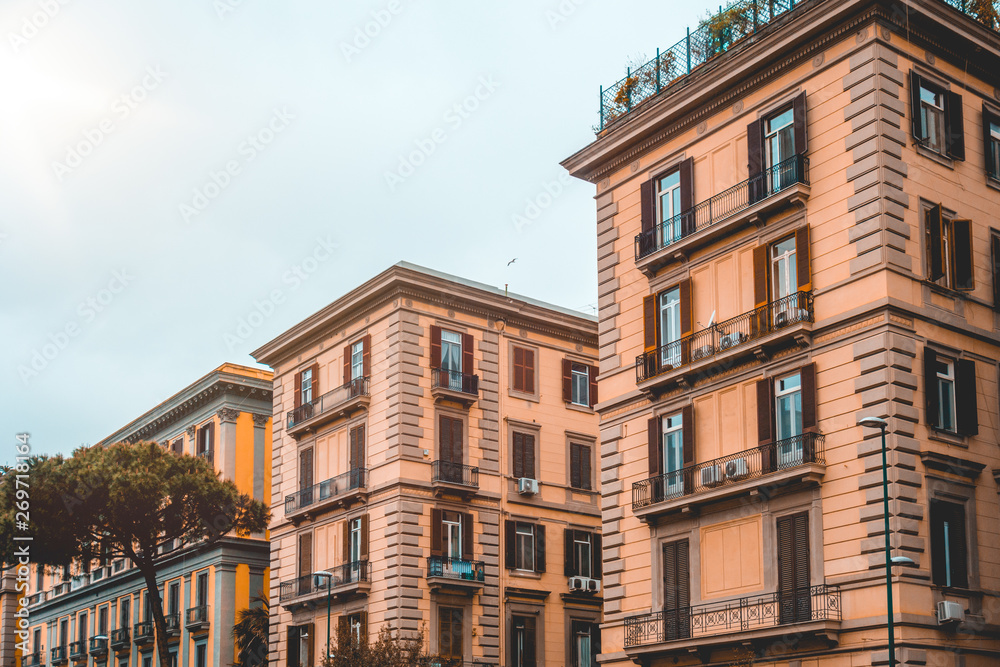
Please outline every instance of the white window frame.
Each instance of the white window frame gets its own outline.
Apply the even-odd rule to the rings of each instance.
[[[921,141],[925,147],[936,152],[943,154],[945,149],[945,129],[946,125],[945,110],[945,96],[944,92],[922,84],[919,91],[921,127],[924,134]]]
[[[592,569],[592,535],[588,533],[584,533],[580,531],[574,531],[573,539],[574,557],[577,564],[577,576],[583,577],[592,578],[593,574]]]
[[[663,440],[662,445],[664,484],[665,497],[668,498],[683,494],[683,476],[681,472],[684,463],[683,450],[683,431],[684,427],[682,413],[678,413],[662,416],[662,424]]]
[[[681,347],[679,343],[682,334],[680,318],[681,314],[680,287],[675,287],[662,293],[659,298],[658,309],[660,325],[660,362],[664,365],[679,366],[681,359]]]
[[[462,549],[462,530],[461,515],[457,514],[455,519],[447,518],[453,513],[449,512],[444,512],[442,518],[442,533],[444,537],[445,545],[445,557],[453,559],[461,560],[463,556]]]
[[[775,417],[776,439],[778,443],[778,468],[801,464],[803,457],[802,429],[802,398],[801,373],[797,371],[775,379]],[[783,405],[788,405],[790,400],[793,420],[797,413],[798,423],[791,425],[792,433],[783,433],[781,417]],[[784,382],[790,382],[788,387],[783,387]],[[790,383],[794,378],[795,384]]]
[[[589,393],[590,375],[588,366],[573,361],[571,368],[571,403],[578,405],[589,407],[590,401]]]
[[[363,378],[364,366],[363,362],[364,356],[364,340],[354,343],[351,347],[351,381]]]
[[[771,116],[764,121],[765,147],[765,169],[773,169],[795,155],[794,118],[794,110],[790,105],[788,108]],[[788,151],[787,156],[784,151]]]
[[[957,409],[955,379],[955,360],[944,357],[937,357],[938,368],[935,373],[937,380],[938,406],[937,429],[957,434]],[[946,410],[950,412],[950,424],[945,423]]]
[[[535,525],[530,523],[517,521],[515,524],[515,569],[519,571],[531,572],[535,572]],[[531,567],[525,567],[526,562],[529,558]]]
[[[358,517],[349,520],[349,552],[350,564],[353,566],[358,564],[361,558],[362,519]]]
[[[659,219],[661,229],[659,243],[663,245],[667,245],[679,239],[681,234],[681,228],[679,215],[683,212],[680,205],[681,187],[680,170],[675,170],[657,180],[657,204],[659,211]]]
[[[312,402],[314,398],[312,395],[312,369],[310,368],[301,372],[300,387],[300,401],[302,405],[304,405]]]

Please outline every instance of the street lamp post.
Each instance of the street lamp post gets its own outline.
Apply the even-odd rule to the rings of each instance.
[[[313,576],[321,576],[327,578],[327,646],[326,657],[328,661],[331,654],[331,594],[333,575],[330,571],[324,571],[313,572]]]

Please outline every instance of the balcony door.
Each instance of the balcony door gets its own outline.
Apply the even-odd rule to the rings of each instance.
[[[441,369],[442,375],[441,384],[454,391],[462,391],[463,385],[462,378],[463,368],[462,364],[463,356],[463,336],[459,333],[446,330],[441,331]]]
[[[794,183],[794,171],[788,161],[795,155],[794,111],[790,106],[785,110],[766,120],[764,124],[765,140],[765,165],[768,172],[767,182],[768,194],[774,193]]]
[[[208,603],[208,572],[202,572],[198,574],[196,582],[196,606],[201,607],[206,607]]]
[[[808,515],[806,512],[778,518],[777,523],[778,557],[778,590],[779,622],[783,624],[808,622],[811,618]]]
[[[365,447],[365,425],[360,425],[350,430],[349,441],[349,463],[350,477],[349,484],[351,489],[361,488],[364,483],[364,475],[363,470],[366,466]]]
[[[800,373],[795,373],[775,380],[775,422],[776,426],[778,469],[796,466],[803,462],[802,413],[802,402],[801,377]]]
[[[796,263],[796,239],[793,235],[771,245],[770,257],[771,293],[774,306],[772,316],[775,326],[780,327],[799,320],[796,316],[798,305],[793,297],[798,292],[798,283]]]
[[[463,484],[463,470],[464,456],[462,440],[463,436],[463,422],[459,419],[447,417],[442,415],[439,419],[439,440],[440,478],[444,481],[459,484]]]
[[[119,605],[119,622],[118,629],[128,629],[131,624],[131,619],[130,598],[123,598]]]
[[[681,214],[681,172],[677,170],[659,180],[658,188],[660,236],[656,242],[662,247],[668,245],[680,239],[682,234],[680,212]]]
[[[689,544],[687,539],[663,544],[663,641],[669,641],[690,637],[690,587]]]
[[[680,287],[675,287],[660,294],[659,310],[660,316],[660,363],[663,368],[681,365],[681,349],[680,345],[681,333],[681,302]]]
[[[668,499],[681,496],[684,492],[684,482],[682,472],[684,465],[683,436],[684,423],[682,412],[672,415],[663,417],[663,461],[664,499]]]
[[[313,448],[310,447],[299,451],[299,487],[301,491],[300,496],[299,507],[306,506],[312,504],[313,500],[314,470],[313,461]]]

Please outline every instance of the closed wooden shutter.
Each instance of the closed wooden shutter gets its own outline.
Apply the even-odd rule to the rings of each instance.
[[[693,406],[689,404],[684,406],[681,411],[682,427],[682,443],[683,465],[685,469],[683,477],[684,487],[684,491],[687,495],[694,492],[694,471],[692,467],[695,463],[695,432],[693,414]]]
[[[537,478],[537,471],[535,457],[535,436],[532,434],[523,434],[523,468],[524,476],[534,479]]]
[[[365,444],[365,426],[362,424],[350,430],[350,449],[349,456],[350,460],[349,465],[351,470],[358,470],[366,467]]]
[[[974,360],[968,359],[960,359],[955,362],[956,388],[956,412],[958,432],[963,435],[970,436],[978,435],[978,410],[976,382],[976,365]]]
[[[505,567],[508,569],[513,569],[516,567],[515,556],[515,523],[510,520],[505,520],[504,525],[504,553]]]
[[[302,371],[294,374],[294,386],[293,390],[294,402],[294,408],[297,409],[302,405],[301,398]]]
[[[589,446],[577,443],[571,443],[571,459],[570,463],[571,469],[571,488],[590,490],[592,488],[591,481],[592,477],[591,460],[591,449]]]
[[[768,245],[758,245],[753,251],[754,302],[756,308],[761,308],[767,305],[769,300],[768,295]]]
[[[589,390],[589,406],[592,407],[598,403],[598,378],[599,368],[596,366],[588,366]]]
[[[816,370],[814,362],[803,367],[800,371],[800,386],[802,417],[802,428],[803,432],[810,433],[818,431],[816,383]]]
[[[991,235],[991,253],[992,269],[993,291],[993,306],[995,311],[1000,311],[1000,238],[996,235]]]
[[[685,638],[690,636],[690,577],[688,540],[687,539],[667,543],[663,545],[663,580],[664,626],[665,639],[670,640]]]
[[[568,359],[564,359],[562,362],[562,378],[563,400],[567,402],[572,402],[572,361]]]
[[[798,290],[804,292],[808,292],[812,290],[811,277],[811,259],[810,236],[810,227],[807,225],[798,229],[795,234],[796,252],[796,262],[797,282]]]
[[[793,113],[794,147],[796,155],[806,155],[808,148],[807,115],[806,114],[806,92],[803,92],[794,98],[792,103]]]
[[[462,369],[462,373],[469,375],[474,374],[474,340],[471,334],[466,333],[462,335],[462,348],[463,354]]]
[[[645,296],[643,300],[643,318],[644,340],[644,351],[648,353],[657,350],[657,328],[656,305],[656,294]]]
[[[513,476],[519,478],[527,477],[524,473],[525,469],[524,464],[524,434],[515,432],[513,435]]]
[[[759,118],[748,125],[747,130],[748,172],[749,181],[748,188],[748,203],[752,205],[766,196],[767,189],[765,180],[762,176],[764,167],[764,152],[763,119]]]
[[[513,347],[513,369],[512,386],[515,391],[531,391],[527,388],[525,377],[525,356],[526,350],[518,347]]]
[[[945,151],[950,158],[957,160],[965,160],[964,121],[964,113],[961,93],[948,91],[945,94],[945,120],[946,124],[945,135]]]
[[[349,519],[342,522],[342,564],[349,564],[351,561],[350,544],[351,528]]]
[[[926,135],[922,122],[920,110],[920,96],[921,78],[915,71],[911,71],[909,76],[910,92],[911,114],[911,132],[913,137],[918,143],[922,143]]]
[[[441,334],[441,327],[433,325],[430,328],[430,361],[431,369],[436,370],[441,368],[441,355],[442,354],[441,343],[442,339]]]
[[[525,387],[524,391],[531,393],[534,393],[535,389],[535,356],[534,351],[525,349],[524,352],[524,378],[523,382]]]
[[[430,529],[431,543],[430,552],[432,556],[442,556],[444,552],[443,547],[443,537],[442,510],[435,508],[431,508],[431,522]]]
[[[581,477],[580,446],[574,443],[571,443],[570,448],[570,486],[573,488],[581,488]]]
[[[654,180],[647,180],[641,184],[640,188],[641,202],[640,212],[641,220],[641,232],[651,232],[656,225],[655,184]]]
[[[439,445],[441,452],[441,460],[448,463],[459,465],[463,463],[464,459],[464,454],[462,444],[462,431],[463,425],[461,420],[446,417],[442,415],[439,419],[440,431],[440,438]],[[456,474],[458,474],[455,470],[451,470]]]
[[[311,401],[315,401],[320,397],[319,376],[319,364],[314,364],[310,367],[311,375]]]
[[[546,572],[545,545],[545,528],[544,524],[535,524],[534,529],[535,565],[535,572]]]
[[[338,644],[349,644],[351,641],[349,622],[349,617],[345,613],[337,618],[337,632]]]
[[[577,572],[575,560],[574,538],[575,530],[566,528],[564,531],[564,576],[575,576]]]
[[[345,345],[343,353],[343,385],[346,386],[353,380],[352,373],[352,352],[351,345]]]
[[[369,516],[367,514],[360,516],[361,526],[360,560],[367,561],[369,556],[369,542],[370,538],[369,527]]]
[[[474,558],[474,524],[472,514],[464,512],[461,516],[461,523],[463,543],[463,551],[462,555],[464,559],[471,560]]]
[[[648,421],[648,459],[649,477],[654,478],[660,476],[663,472],[663,451],[662,418],[653,416]]]
[[[781,623],[805,622],[811,619],[808,516],[806,512],[777,518],[779,615]]]
[[[365,335],[362,340],[363,354],[363,368],[362,372],[364,377],[371,377],[371,335]]]
[[[935,282],[944,276],[944,262],[942,237],[943,219],[942,206],[939,204],[927,210],[925,219],[927,230],[927,245],[929,264],[929,272],[928,279]]]
[[[306,532],[299,535],[299,561],[298,563],[299,577],[304,577],[312,574],[313,570],[312,563],[312,532]]]
[[[300,481],[300,490],[306,490],[310,488],[314,485],[313,458],[313,448],[309,447],[301,451],[299,455]]]
[[[934,350],[924,347],[924,388],[925,398],[926,420],[927,425],[935,428],[940,427],[939,416],[939,391],[937,373],[938,365],[936,352]]]
[[[681,211],[684,215],[681,219],[681,235],[686,236],[692,234],[695,230],[695,218],[690,210],[695,206],[694,193],[694,158],[686,158],[679,166],[680,194],[680,207]]]
[[[307,665],[316,665],[315,656],[315,647],[316,643],[315,632],[315,626],[312,622],[304,626],[304,629],[308,636],[307,645]]]
[[[681,361],[682,364],[690,363],[691,358],[691,342],[690,337],[693,332],[692,299],[692,281],[689,279],[685,279],[678,284],[679,298],[681,337],[680,349]]]
[[[596,579],[601,579],[603,575],[602,569],[603,561],[603,556],[602,537],[601,533],[591,533],[591,539],[592,547],[591,551],[592,555],[592,576]]]
[[[774,389],[773,378],[765,378],[756,382],[757,418],[758,443],[761,453],[762,471],[766,473],[774,471],[776,464],[774,438],[775,440]]]
[[[300,628],[297,626],[288,626],[286,634],[287,640],[287,667],[300,667],[300,656],[299,652],[300,638]]]
[[[214,461],[215,424],[213,420],[207,426],[207,447],[208,457],[210,461]]]
[[[961,291],[974,291],[976,284],[975,279],[972,230],[970,220],[964,219],[956,219],[951,222],[953,232],[954,248],[953,253],[954,279],[954,289]]]

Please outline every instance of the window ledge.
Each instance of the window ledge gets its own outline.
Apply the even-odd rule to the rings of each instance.
[[[595,414],[595,411],[591,407],[570,402],[566,401],[565,404],[566,408],[569,409],[586,413],[591,414]]]
[[[507,569],[511,577],[515,577],[528,579],[541,580],[541,573],[512,569]]]
[[[954,432],[943,430],[929,424],[928,429],[928,439],[960,447],[964,449],[969,449],[968,437]]]
[[[508,396],[511,398],[519,399],[537,403],[541,401],[538,393],[524,392],[510,388],[508,388]]]
[[[954,170],[954,159],[927,147],[915,139],[913,139],[915,148],[918,153],[948,168],[949,169]]]
[[[987,186],[996,190],[1000,190],[1000,179],[997,178],[991,175],[987,174],[986,179],[986,184]]]

